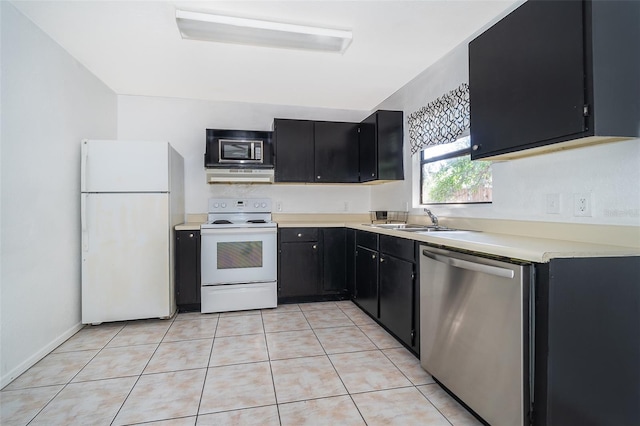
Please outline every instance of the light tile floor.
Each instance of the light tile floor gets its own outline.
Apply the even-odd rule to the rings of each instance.
[[[215,314],[186,313],[169,320],[147,320],[87,326],[6,387],[0,393],[0,423],[4,425],[127,425],[132,424],[181,425],[474,425],[481,424],[436,384],[421,367],[417,359],[350,301],[282,305],[275,309]]]

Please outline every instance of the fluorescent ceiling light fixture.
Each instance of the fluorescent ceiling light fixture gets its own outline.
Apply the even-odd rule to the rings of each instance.
[[[273,47],[344,53],[352,40],[352,32],[347,30],[330,29],[251,19],[217,15],[205,13],[176,10],[176,21],[183,39],[195,39],[199,40]]]

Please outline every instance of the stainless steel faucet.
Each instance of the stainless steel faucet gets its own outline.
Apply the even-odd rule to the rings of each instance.
[[[439,226],[437,216],[430,211],[430,209],[426,208],[424,208],[425,213],[429,216],[431,220],[433,225],[437,227]]]

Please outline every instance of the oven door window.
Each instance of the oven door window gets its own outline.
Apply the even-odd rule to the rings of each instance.
[[[236,283],[265,282],[276,281],[277,271],[277,230],[273,228],[264,229],[252,228],[227,229],[205,230],[201,231],[201,275],[202,285],[214,285]]]
[[[262,241],[239,241],[237,242],[218,242],[217,253],[217,265],[218,269],[258,268],[263,267],[263,245]]]

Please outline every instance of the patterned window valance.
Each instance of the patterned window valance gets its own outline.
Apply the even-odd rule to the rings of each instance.
[[[444,95],[408,116],[409,133],[412,155],[429,146],[449,143],[453,142],[470,127],[469,87],[468,83],[463,83],[459,87]]]

